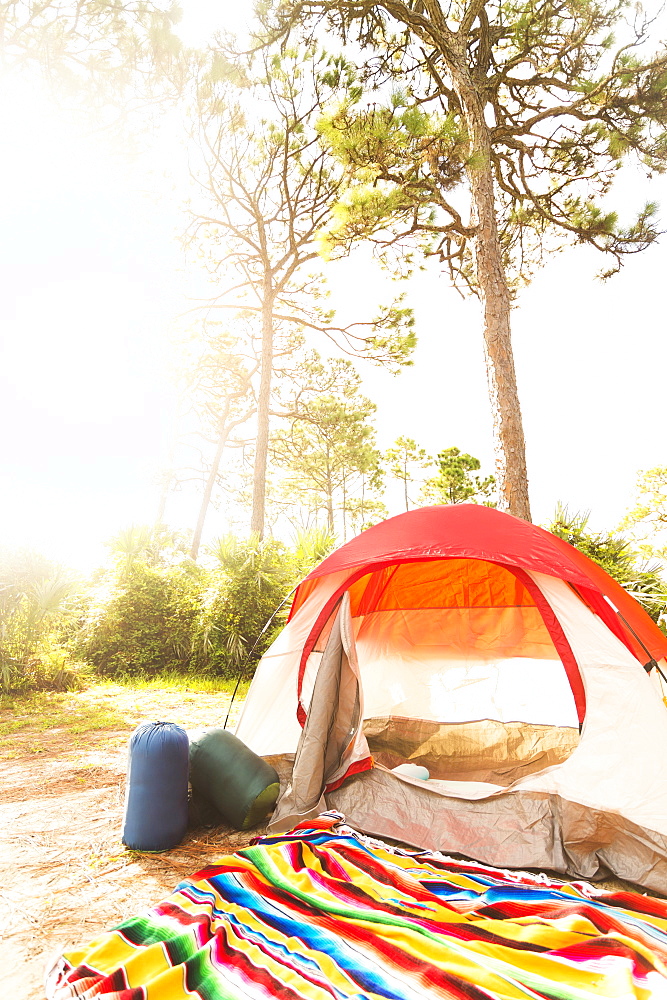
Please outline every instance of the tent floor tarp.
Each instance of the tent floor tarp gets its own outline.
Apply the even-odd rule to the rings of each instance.
[[[399,777],[380,764],[349,778],[338,788],[323,796],[322,807],[343,814],[352,826],[368,835],[407,847],[452,854],[502,868],[529,868],[567,877],[599,881],[614,875],[632,885],[642,885],[648,879],[655,882],[651,891],[667,896],[664,874],[667,837],[641,829],[619,815],[592,809],[539,792],[516,793],[481,781],[423,781],[403,775]],[[273,755],[266,760],[278,771],[282,789],[290,789],[295,755]],[[637,859],[635,869],[629,861]]]
[[[47,978],[47,1000],[141,1000],[145,998],[255,1000],[278,997],[306,1000],[348,1000],[375,997],[412,1000],[422,997],[478,998],[551,998],[585,1000],[595,997],[667,997],[667,901],[629,892],[607,892],[583,883],[565,883],[537,875],[504,871],[431,853],[412,853],[367,839],[341,824],[342,817],[328,813],[283,836],[266,837],[182,882],[167,900],[59,959]]]

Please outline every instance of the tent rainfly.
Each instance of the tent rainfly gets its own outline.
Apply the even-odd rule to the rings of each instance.
[[[654,665],[667,657],[667,640],[639,604],[595,563],[547,531],[495,509],[470,505],[420,508],[382,522],[340,547],[298,586],[287,625],[259,663],[235,734],[257,753],[294,761],[271,824],[277,833],[333,807],[358,829],[426,849],[453,852],[499,867],[533,867],[592,878],[613,874],[667,894],[667,712]],[[428,781],[393,769],[409,763],[425,766]]]

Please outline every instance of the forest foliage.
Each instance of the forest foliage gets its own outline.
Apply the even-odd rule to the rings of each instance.
[[[326,515],[307,529],[294,529],[289,543],[270,537],[225,535],[210,542],[197,562],[191,556],[191,537],[162,525],[129,527],[109,542],[109,561],[88,580],[77,580],[39,557],[8,552],[0,565],[0,691],[71,687],[89,672],[106,677],[150,676],[167,672],[231,678],[252,676],[254,666],[286,620],[290,596],[297,584],[340,542],[344,531],[359,529],[388,516],[382,493],[385,471],[403,491],[407,483],[415,490],[429,490],[427,481],[412,477],[392,459],[401,440],[384,456],[375,446],[374,431],[356,417],[354,408],[344,414],[334,398],[315,393],[298,419],[315,437],[307,449],[298,437],[290,440],[293,452],[281,451],[281,461],[293,477],[291,503]],[[452,447],[439,455],[439,473],[435,480],[444,492],[436,502],[450,502],[455,492],[459,502],[487,502],[486,483],[474,475],[480,462]],[[357,395],[354,372],[343,362],[339,366],[358,407],[373,406]],[[365,508],[351,487],[352,477],[367,477]],[[422,475],[436,461],[417,448]],[[332,483],[349,485],[349,495],[333,493]],[[278,512],[284,511],[285,495],[275,501]],[[315,362],[320,377],[328,370]],[[344,448],[339,438],[349,437]],[[279,438],[274,447],[285,448]]]
[[[208,547],[206,565],[195,563],[188,554],[188,543],[160,527],[133,528],[113,541],[108,565],[87,581],[65,577],[57,568],[28,555],[7,556],[1,565],[0,594],[0,692],[36,689],[70,689],[94,674],[108,678],[149,677],[168,672],[228,678],[251,677],[255,664],[286,619],[289,595],[307,572],[329,552],[334,540],[326,531],[300,532],[290,546],[272,539],[221,537]],[[128,552],[127,536],[143,540]]]
[[[575,241],[596,248],[611,262],[607,275],[659,237],[654,204],[639,205],[634,221],[624,225],[607,203],[615,176],[629,158],[655,173],[667,166],[667,50],[651,43],[651,23],[641,12],[625,23],[626,4],[591,0],[568,4],[478,0],[448,5],[390,2],[355,5],[343,0],[263,2],[252,52],[241,52],[230,39],[218,38],[200,51],[188,50],[177,38],[178,8],[169,1],[113,4],[98,0],[0,0],[0,73],[37,64],[58,95],[91,95],[101,123],[120,127],[140,106],[177,109],[187,128],[193,188],[183,245],[211,282],[211,296],[188,313],[181,387],[198,458],[169,470],[156,525],[129,528],[113,541],[108,565],[83,582],[36,556],[6,552],[0,561],[0,690],[69,686],[87,669],[109,676],[191,671],[228,677],[249,673],[285,618],[290,591],[331,547],[397,510],[427,503],[483,503],[530,518],[521,416],[514,370],[509,316],[512,300],[549,253]],[[373,246],[392,276],[404,276],[428,258],[437,259],[455,286],[480,298],[496,458],[494,475],[449,440],[434,457],[405,432],[384,453],[378,441],[374,402],[363,394],[359,364],[378,364],[395,373],[411,363],[416,342],[414,315],[399,293],[387,303],[352,304],[341,318],[327,299],[327,266],[362,242]],[[559,508],[550,529],[586,553],[641,599],[656,621],[663,622],[666,607],[658,562],[667,552],[653,537],[666,521],[667,471],[662,467],[643,474],[636,505],[623,524],[628,535],[590,531],[587,517]],[[190,532],[179,535],[166,526],[172,494],[192,477],[200,484],[200,504]],[[213,511],[232,533],[211,541]]]
[[[5,552],[0,565],[0,692],[72,688],[94,675],[110,678],[149,678],[166,673],[230,679],[251,678],[256,664],[285,623],[294,587],[342,540],[323,523],[320,527],[297,531],[288,544],[272,538],[222,536],[205,547],[204,557],[196,562],[190,556],[190,539],[162,526],[134,526],[111,541],[109,563],[88,581],[77,580],[39,557]],[[594,531],[588,514],[572,513],[560,504],[547,528],[599,564],[640,602],[656,623],[667,632],[667,589],[660,560],[649,560],[630,538],[618,531]],[[420,484],[406,477],[407,457],[416,462],[424,476],[433,465],[438,474],[421,480],[421,501],[489,504],[489,477],[478,477],[479,461],[455,447],[445,449],[427,464],[427,454],[408,439],[400,439],[380,460],[385,461],[402,497]]]
[[[642,6],[611,0],[526,3],[521,0],[452,0],[446,3],[385,0],[369,4],[337,0],[270,0],[259,7],[265,36],[291,44],[323,35],[339,40],[353,54],[365,93],[323,116],[321,131],[351,180],[326,232],[330,248],[348,247],[363,238],[374,245],[387,264],[404,267],[424,255],[438,259],[456,287],[479,298],[493,430],[497,488],[501,508],[530,521],[524,436],[511,333],[511,302],[550,253],[577,242],[604,254],[606,278],[617,271],[627,255],[642,251],[661,235],[654,202],[638,203],[633,221],[624,224],[611,198],[614,179],[628,161],[650,174],[667,170],[667,46],[654,38],[655,20]]]

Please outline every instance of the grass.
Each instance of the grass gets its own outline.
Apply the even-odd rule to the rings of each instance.
[[[216,714],[212,715],[211,724],[223,724],[220,715],[220,696],[230,698],[234,692],[235,681],[209,677],[201,678],[171,674],[162,674],[147,678],[99,679],[91,676],[80,690],[65,692],[33,692],[25,694],[0,695],[0,750],[7,751],[13,748],[17,739],[21,740],[23,750],[38,752],[38,743],[32,748],[24,741],[48,732],[63,736],[79,737],[89,734],[132,729],[146,717],[145,701],[151,702],[150,714],[164,704],[166,715],[178,720],[181,712],[185,714],[189,705],[206,705],[206,695],[216,704]],[[245,681],[239,684],[235,702],[242,703],[250,683]]]
[[[182,675],[175,673],[165,672],[149,677],[120,677],[108,682],[140,690],[161,689],[159,690],[175,689],[200,693],[225,693],[231,696],[236,685],[236,680],[217,677],[199,677],[191,675]],[[239,683],[237,695],[240,699],[246,696],[250,681],[244,680]],[[98,680],[97,685],[101,686],[106,682]]]
[[[79,735],[83,733],[123,728],[128,725],[126,717],[112,708],[94,703],[88,703],[80,697],[83,692],[38,692],[23,696],[3,697],[0,701],[0,746],[8,746],[7,738],[16,732],[24,735],[54,731]]]

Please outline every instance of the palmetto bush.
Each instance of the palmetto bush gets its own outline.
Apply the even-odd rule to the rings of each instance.
[[[258,661],[284,624],[290,607],[289,597],[297,584],[334,547],[335,539],[325,528],[298,532],[290,547],[272,538],[261,539],[255,534],[244,540],[228,535],[219,538],[208,547],[207,553],[216,565],[210,572],[209,585],[202,601],[202,613],[193,647],[193,670],[230,677],[251,677]]]
[[[300,532],[290,547],[273,539],[221,537],[208,547],[206,564],[195,563],[187,553],[187,545],[167,529],[134,527],[118,535],[111,545],[113,558],[109,569],[98,574],[96,584],[90,588],[72,648],[98,673],[111,677],[132,675],[145,677],[168,672],[227,677],[251,677],[259,659],[285,621],[293,588],[331,549],[335,540],[325,531]]]
[[[283,603],[295,584],[293,556],[281,542],[252,535],[247,541],[228,535],[216,540],[206,551],[216,565],[210,572],[208,588],[202,596],[202,612],[193,646],[193,668],[203,672],[232,677],[241,673],[251,677],[256,663],[284,621],[288,609]]]
[[[596,562],[639,602],[663,631],[667,631],[667,583],[661,563],[648,561],[641,552],[636,551],[625,536],[616,532],[595,532],[589,528],[589,513],[571,513],[565,505],[558,504],[549,530],[575,547]]]
[[[41,688],[63,690],[77,685],[76,672],[64,645],[69,627],[76,614],[76,599],[79,589],[77,584],[58,567],[31,553],[6,553],[0,553],[0,689],[5,692]]]
[[[185,672],[189,668],[192,651],[192,640],[199,614],[203,572],[189,560],[172,567],[150,566],[136,558],[129,567],[124,566],[117,579],[107,579],[93,592],[76,645],[77,651],[99,673],[106,676],[151,675],[164,672]]]

